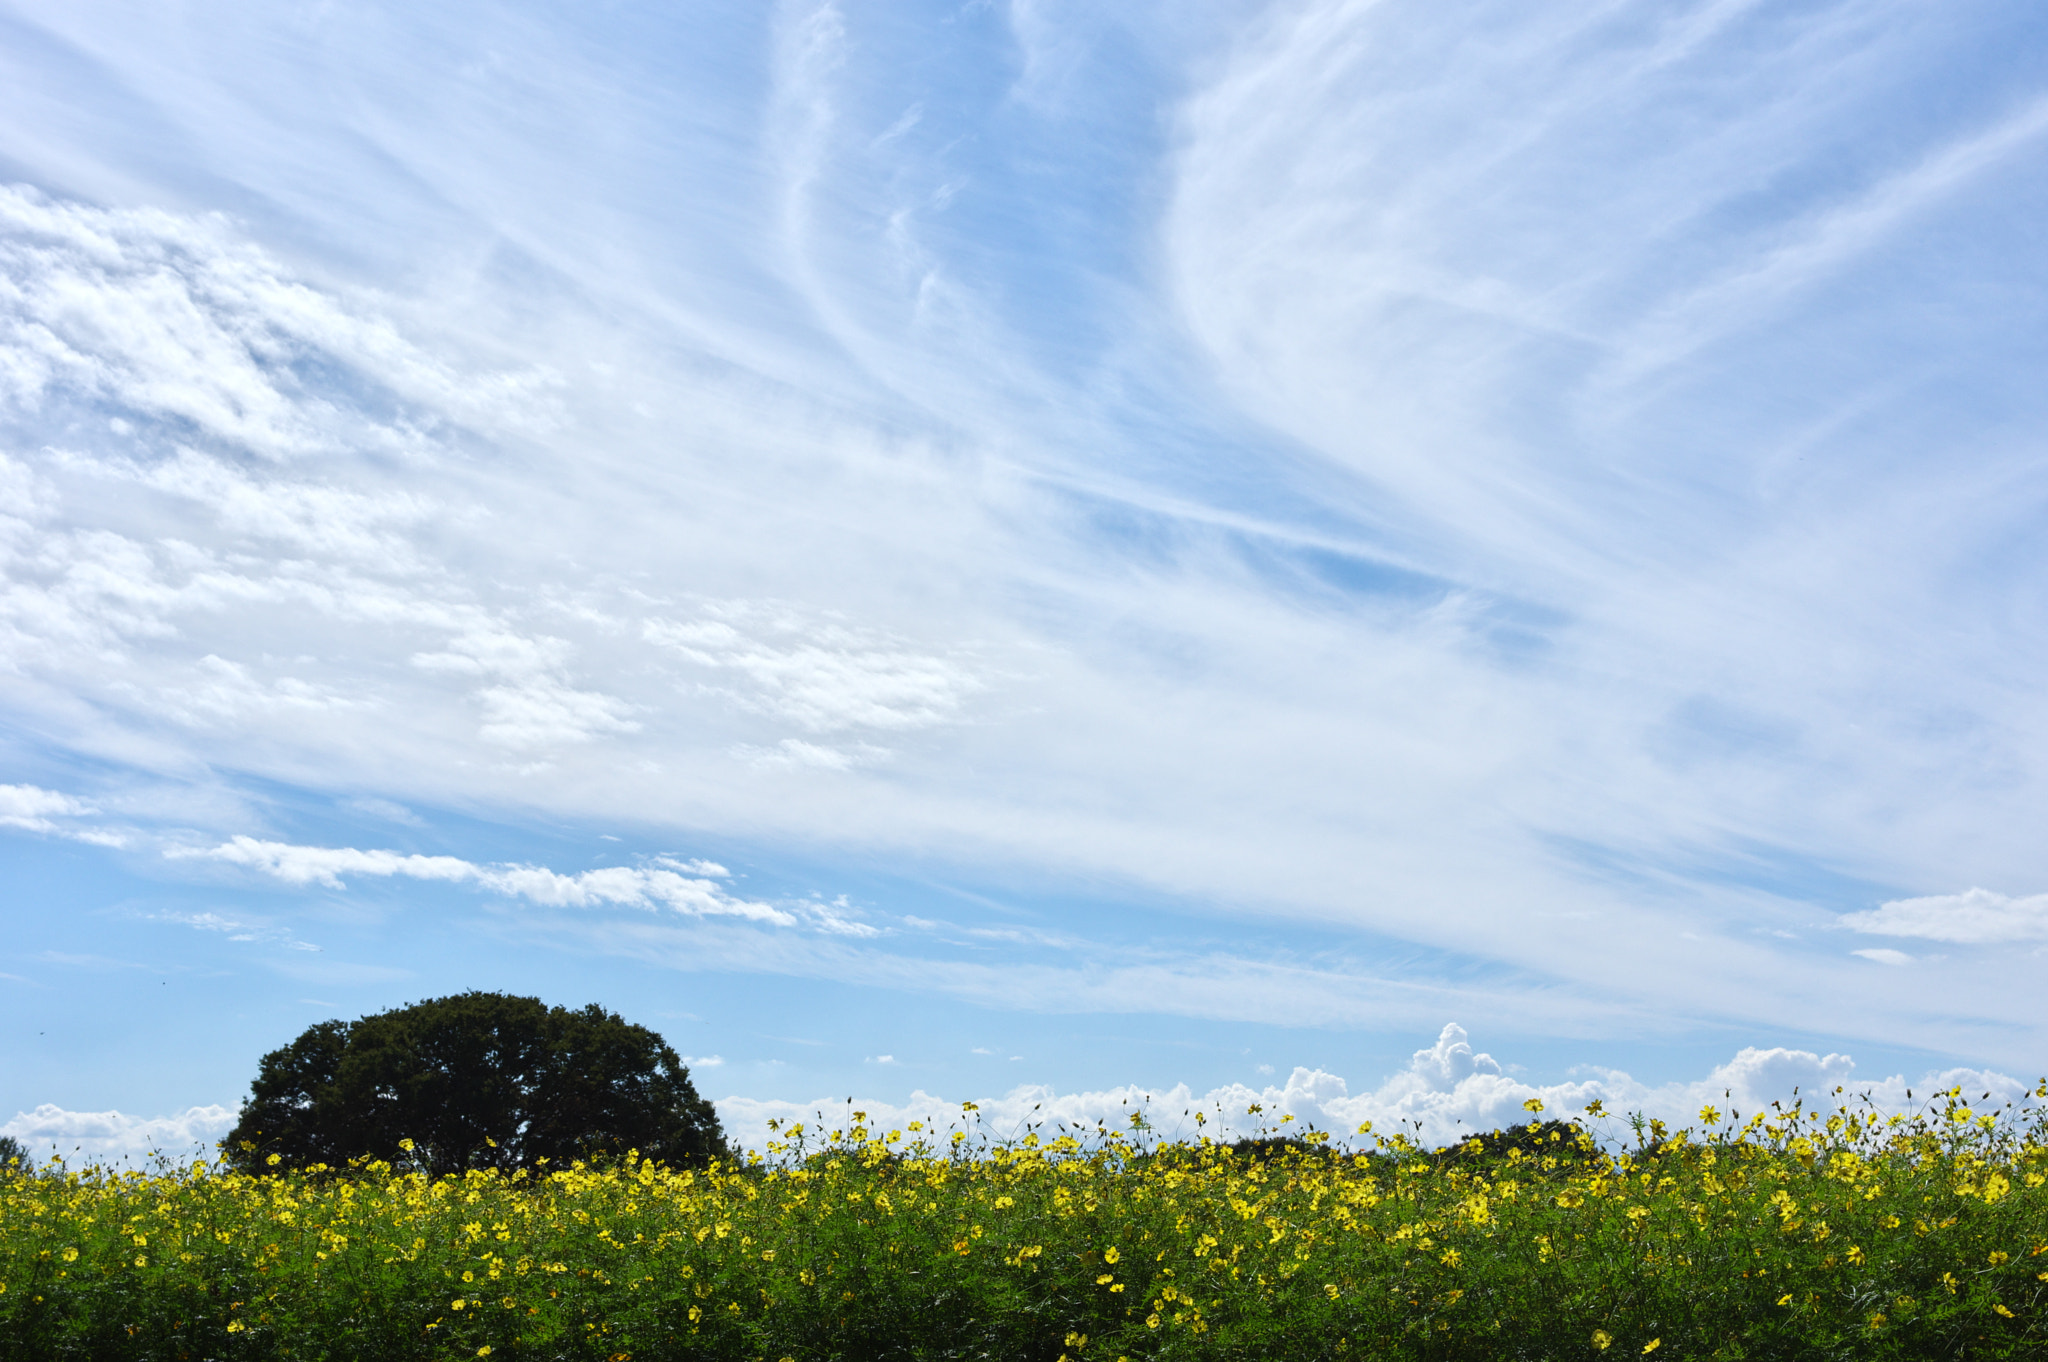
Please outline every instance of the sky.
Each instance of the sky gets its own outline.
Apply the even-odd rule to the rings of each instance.
[[[311,1025],[477,987],[606,1006],[665,1035],[738,1137],[829,1101],[909,1114],[974,1100],[1001,1117],[1261,1107],[1327,1127],[1410,1120],[1433,1139],[1518,1118],[1528,1096],[1678,1114],[1703,1097],[1959,1082],[2012,1094],[2048,1067],[2048,553],[2048,14],[2021,0],[1616,0],[1588,8],[1354,0],[669,1],[0,0],[0,1134],[97,1157],[202,1146],[229,1126],[260,1057]]]

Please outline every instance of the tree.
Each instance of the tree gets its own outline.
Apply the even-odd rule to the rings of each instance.
[[[24,1146],[14,1136],[0,1136],[0,1176],[13,1172],[25,1175],[32,1172],[33,1162]]]
[[[635,1150],[647,1158],[675,1165],[701,1163],[727,1152],[712,1104],[697,1094],[679,1057],[658,1035],[594,1004],[581,1009],[547,1008],[536,998],[472,991],[343,1022],[335,1019],[311,1026],[289,1045],[264,1055],[235,1129],[220,1143],[225,1162],[244,1171],[344,1164],[361,1156],[414,1164],[435,1175],[475,1168],[513,1168]]]

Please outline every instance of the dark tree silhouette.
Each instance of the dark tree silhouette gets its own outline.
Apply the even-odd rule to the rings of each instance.
[[[1569,1122],[1554,1120],[1507,1126],[1496,1130],[1475,1134],[1438,1150],[1434,1157],[1440,1162],[1475,1162],[1489,1164],[1508,1158],[1510,1151],[1518,1150],[1526,1159],[1540,1159],[1547,1156],[1569,1163],[1590,1159],[1599,1151],[1581,1128]]]
[[[13,1136],[0,1136],[0,1176],[13,1173],[30,1174],[33,1170],[33,1162],[24,1146]]]
[[[536,998],[473,991],[347,1021],[314,1024],[289,1045],[264,1056],[237,1125],[221,1143],[224,1161],[245,1171],[324,1164],[337,1168],[360,1156],[412,1163],[436,1175],[474,1168],[506,1169],[630,1150],[671,1165],[697,1164],[727,1152],[715,1111],[695,1090],[679,1057],[658,1035],[594,1004],[578,1010],[546,1007]]]

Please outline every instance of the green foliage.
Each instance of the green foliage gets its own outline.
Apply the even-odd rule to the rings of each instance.
[[[14,1174],[27,1174],[33,1172],[33,1161],[24,1146],[14,1136],[0,1136],[0,1176]]]
[[[342,1166],[359,1157],[406,1164],[436,1175],[483,1168],[505,1170],[634,1149],[675,1166],[703,1162],[725,1152],[715,1110],[695,1090],[677,1054],[655,1033],[594,1005],[578,1010],[545,1007],[538,999],[474,991],[344,1022],[326,1021],[309,1028],[290,1045],[265,1055],[236,1127],[221,1144],[225,1161],[243,1171]]]
[[[962,1359],[1029,1362],[1550,1359],[1896,1360],[2048,1357],[2048,1152],[2041,1127],[1972,1112],[1951,1092],[1942,1107],[1907,1122],[1863,1112],[1775,1112],[1746,1126],[1658,1137],[1656,1150],[1561,1159],[1504,1136],[1498,1159],[1440,1159],[1397,1137],[1336,1154],[1315,1134],[1237,1150],[1211,1142],[1151,1145],[1101,1131],[1093,1142],[872,1130],[857,1111],[838,1131],[789,1127],[767,1158],[675,1171],[628,1160],[535,1173],[478,1169],[437,1179],[374,1162],[331,1175],[69,1173],[0,1185],[0,1360],[527,1359],[603,1362]]]

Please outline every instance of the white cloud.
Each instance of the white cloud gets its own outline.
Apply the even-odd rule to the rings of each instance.
[[[56,827],[49,816],[78,816],[98,812],[94,806],[65,794],[27,785],[0,785],[0,824],[38,831],[51,831]]]
[[[1606,1120],[1588,1119],[1588,1126],[1609,1139],[1633,1139],[1622,1119],[1633,1111],[1666,1121],[1672,1128],[1700,1128],[1699,1111],[1705,1105],[1749,1115],[1796,1096],[1826,1107],[1868,1095],[1881,1112],[1910,1110],[1930,1092],[1953,1085],[1993,1094],[1993,1102],[2024,1099],[2028,1085],[2002,1074],[1958,1068],[1927,1075],[1910,1085],[1902,1076],[1857,1081],[1849,1056],[1776,1048],[1746,1048],[1699,1080],[1649,1086],[1618,1070],[1595,1069],[1587,1079],[1536,1085],[1508,1076],[1487,1056],[1473,1053],[1463,1029],[1451,1023],[1433,1046],[1416,1052],[1409,1066],[1363,1094],[1351,1095],[1343,1077],[1297,1066],[1284,1083],[1252,1087],[1235,1083],[1197,1094],[1185,1084],[1156,1089],[1133,1085],[1063,1094],[1048,1086],[1025,1085],[998,1096],[974,1098],[979,1110],[971,1122],[998,1138],[1015,1138],[1030,1125],[1129,1130],[1129,1114],[1142,1111],[1159,1135],[1191,1139],[1199,1133],[1226,1140],[1267,1130],[1319,1128],[1356,1142],[1357,1127],[1369,1121],[1377,1135],[1405,1134],[1432,1146],[1531,1119],[1523,1104],[1533,1098],[1545,1103],[1544,1119],[1579,1116],[1596,1099],[1611,1113]],[[847,1127],[850,1109],[864,1110],[874,1128],[900,1128],[915,1119],[945,1130],[966,1122],[960,1103],[918,1091],[899,1104],[876,1100],[793,1102],[730,1097],[716,1103],[727,1134],[746,1147],[760,1149],[770,1137],[768,1119],[811,1122],[822,1112],[825,1130]],[[1192,1120],[1198,1110],[1208,1119],[1204,1126]]]
[[[780,926],[796,925],[798,917],[771,905],[734,896],[707,875],[684,875],[658,861],[653,868],[606,867],[565,875],[541,866],[514,864],[480,865],[456,857],[286,844],[239,835],[212,848],[171,848],[164,855],[173,859],[208,859],[248,867],[293,885],[319,884],[335,890],[344,889],[343,874],[471,884],[483,890],[549,907],[589,908],[610,905],[650,909],[662,906],[692,916],[740,918]],[[721,871],[717,866],[698,862],[710,871]]]
[[[177,1114],[154,1117],[133,1116],[114,1110],[99,1112],[70,1111],[53,1104],[42,1104],[0,1125],[0,1134],[15,1137],[39,1164],[54,1156],[75,1168],[90,1163],[139,1166],[158,1153],[176,1162],[212,1157],[214,1143],[228,1133],[237,1118],[236,1110],[220,1105],[195,1106]]]
[[[174,923],[194,930],[219,934],[231,941],[239,942],[280,944],[291,950],[319,953],[322,947],[296,938],[289,930],[270,923],[249,921],[209,911],[192,913],[167,911],[147,915],[153,920]]]
[[[634,708],[616,697],[548,682],[531,681],[516,685],[487,687],[476,692],[484,714],[479,734],[485,741],[517,750],[548,748],[569,742],[583,742],[599,735],[637,732],[641,725],[627,717]]]
[[[425,826],[425,822],[404,805],[391,800],[375,797],[358,797],[340,801],[343,807],[386,821],[417,828]]]
[[[735,745],[732,754],[758,769],[810,768],[834,771],[849,771],[856,765],[856,756],[843,750],[806,742],[796,738],[784,738],[773,748],[762,748],[744,744]],[[882,749],[864,748],[864,753],[877,753]]]
[[[897,639],[836,620],[805,615],[786,606],[732,601],[710,604],[696,621],[651,619],[642,626],[644,638],[703,668],[734,673],[746,684],[732,695],[737,702],[795,722],[812,733],[825,734],[851,729],[896,730],[923,728],[955,719],[968,699],[987,685],[962,656],[944,656],[916,651]],[[820,753],[825,750],[801,743],[783,745],[796,753]]]
[[[1872,948],[1853,951],[1852,955],[1890,966],[1899,967],[1913,963],[1914,957],[1904,952],[1887,948]]]
[[[678,1056],[685,1065],[693,1069],[703,1069],[720,1067],[726,1062],[721,1055],[714,1055],[694,1057],[690,1056]]]
[[[129,843],[130,837],[122,831],[102,826],[80,826],[71,820],[100,813],[97,806],[69,795],[29,785],[0,785],[0,827],[11,827],[119,849]]]
[[[1839,924],[1862,933],[1923,939],[1954,944],[1976,945],[2048,940],[2048,894],[2015,897],[1973,887],[1961,894],[1939,895],[1888,901],[1876,909],[1843,915]],[[1876,958],[1874,952],[1856,952]]]
[[[393,453],[408,451],[415,441],[402,425],[365,421],[362,409],[322,400],[299,382],[296,365],[321,358],[342,364],[410,401],[423,401],[500,429],[546,416],[544,375],[476,380],[406,342],[390,324],[299,283],[218,217],[190,218],[153,210],[110,211],[52,200],[24,186],[0,186],[0,355],[0,400],[26,410],[69,397],[96,399],[128,412],[182,423],[208,437],[273,460],[335,450],[346,442],[368,440]]]

